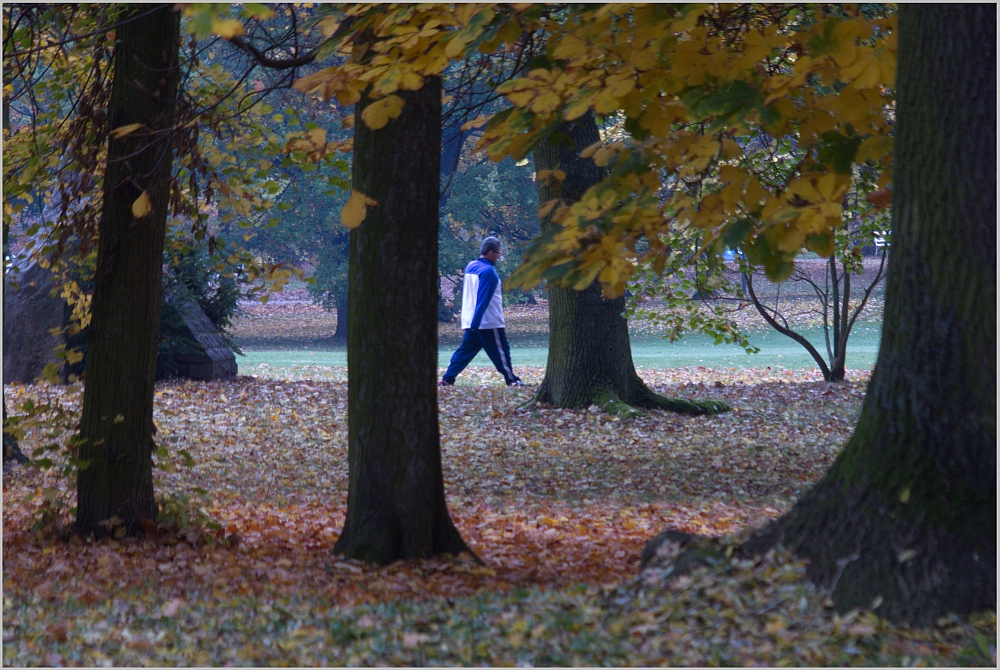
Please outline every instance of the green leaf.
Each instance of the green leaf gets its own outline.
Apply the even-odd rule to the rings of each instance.
[[[716,117],[713,127],[720,125],[737,113],[762,104],[763,98],[759,90],[743,80],[736,80],[728,83],[716,90],[712,90],[705,95],[699,96],[707,87],[699,87],[683,97],[693,119],[705,119],[711,117]]]
[[[771,255],[771,253],[767,239],[764,235],[759,235],[749,242],[743,245],[743,251],[748,261],[753,265],[757,266],[764,265],[767,260]]]
[[[795,267],[793,262],[785,259],[782,254],[775,254],[767,259],[764,264],[765,273],[768,280],[777,283],[785,281],[792,273]]]
[[[640,126],[640,118],[626,118],[624,125],[625,129],[638,141],[642,141],[651,135],[652,132]]]
[[[806,237],[805,243],[807,248],[813,251],[822,257],[827,258],[834,253],[835,245],[835,239],[832,231],[825,231],[821,233],[811,234]]]
[[[178,454],[182,457],[183,461],[183,465],[186,467],[190,467],[196,464],[196,462],[193,458],[188,450],[184,449],[179,449]]]
[[[864,139],[859,136],[847,137],[836,131],[828,131],[821,136],[823,142],[818,151],[818,158],[823,164],[831,166],[838,174],[851,174],[853,162],[858,150]]]
[[[749,218],[744,218],[733,223],[725,229],[722,235],[722,242],[729,248],[735,250],[740,248],[752,230],[753,226],[753,220]]]
[[[41,377],[46,381],[54,383],[58,380],[58,364],[50,362],[44,366]]]

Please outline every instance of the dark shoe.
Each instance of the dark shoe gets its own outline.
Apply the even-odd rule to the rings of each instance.
[[[526,386],[525,382],[524,384],[520,379],[515,379],[514,381],[507,384],[508,387],[522,387]]]
[[[449,382],[443,379],[442,379],[438,382],[438,386],[446,387],[447,386],[454,386],[454,382]]]

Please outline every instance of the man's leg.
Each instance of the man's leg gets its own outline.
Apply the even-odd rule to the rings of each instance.
[[[503,376],[508,386],[520,380],[513,373],[510,361],[510,353],[504,329],[480,329],[480,334],[483,348],[489,356],[496,368]]]
[[[463,341],[452,357],[449,366],[442,379],[446,384],[454,384],[457,375],[463,371],[482,348],[481,340],[477,333],[469,329],[465,329],[463,333]]]
[[[513,372],[512,359],[510,353],[510,347],[509,342],[506,336],[506,332],[504,328],[498,329],[499,338],[501,342],[501,349],[507,362],[510,367],[513,381],[520,382],[520,378],[515,374]]]

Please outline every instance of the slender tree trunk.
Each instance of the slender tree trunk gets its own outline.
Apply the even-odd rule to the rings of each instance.
[[[333,552],[383,565],[402,558],[417,558],[469,550],[449,517],[444,494],[438,422],[437,385],[437,270],[439,167],[441,143],[441,81],[430,76],[419,91],[400,92],[406,103],[401,115],[382,129],[372,132],[360,117],[369,100],[366,96],[355,105],[353,188],[378,202],[350,236],[348,347],[348,396],[349,486],[347,520]]]
[[[29,461],[21,450],[17,441],[13,436],[4,431],[2,435],[2,459],[3,467],[6,468],[10,459],[20,463],[25,463]],[[9,99],[5,98],[2,101],[2,127],[4,131],[9,130]],[[6,282],[4,276],[4,285],[0,291],[0,304],[3,308],[2,312],[6,312],[5,300],[6,296]],[[7,416],[6,399],[4,395],[2,413],[3,425],[6,426]],[[5,227],[3,231],[3,247],[6,254],[8,238],[8,232]]]
[[[820,353],[805,337],[778,322],[776,318],[777,301],[775,305],[775,315],[771,314],[756,294],[753,284],[753,274],[747,274],[743,276],[747,294],[756,310],[773,329],[800,344],[809,353],[820,369],[825,381],[832,382],[830,369]],[[828,354],[831,354],[830,342],[827,334],[827,344]],[[824,311],[824,328],[828,327],[826,320],[826,311]]]
[[[22,452],[16,439],[10,434],[5,431],[2,434],[2,446],[3,450],[2,461],[5,468],[7,467],[9,461],[14,461],[23,464],[30,461]],[[7,411],[5,398],[4,397],[2,411],[3,424],[6,425],[7,417]]]
[[[599,284],[596,280],[584,291],[551,286],[547,288],[549,303],[549,350],[545,377],[533,400],[567,408],[580,408],[595,404],[612,409],[621,404],[644,408],[659,408],[696,414],[728,410],[728,406],[720,401],[692,401],[661,397],[648,388],[636,373],[632,359],[627,322],[624,316],[625,298],[606,299]],[[543,142],[534,152],[536,171],[559,169],[567,175],[560,189],[551,181],[538,180],[539,202],[543,203],[557,197],[568,203],[576,202],[590,187],[603,180],[604,172],[589,159],[581,158],[579,154],[586,147],[601,139],[592,112],[563,125],[561,131],[572,143]]]
[[[842,264],[843,271],[842,288],[842,294],[838,302],[837,297],[841,292],[836,288],[839,284],[835,283],[834,297],[833,301],[835,322],[834,333],[834,348],[833,355],[830,361],[830,382],[837,383],[845,381],[846,377],[846,359],[847,343],[850,335],[851,323],[849,319],[851,276],[846,264]],[[836,273],[836,263],[832,262],[832,268]],[[836,275],[833,276],[836,282]]]
[[[156,519],[157,510],[152,485],[153,422],[152,413],[162,278],[162,259],[172,163],[171,135],[178,82],[179,15],[170,4],[152,11],[147,4],[122,10],[126,17],[140,16],[118,27],[114,56],[115,71],[108,111],[109,129],[140,123],[143,127],[109,143],[92,311],[92,326],[88,341],[86,375],[80,433],[79,457],[90,464],[78,473],[78,533],[103,532],[123,526],[128,533],[137,530],[141,521]],[[133,203],[145,192],[152,209],[139,219],[133,215]]]
[[[337,318],[336,329],[333,338],[336,343],[346,343],[348,336],[348,325],[349,315],[347,290],[337,294],[336,301],[336,312]]]
[[[922,623],[949,612],[962,614],[996,607],[996,231],[996,7],[985,5],[901,5],[899,12],[899,61],[893,220],[893,262],[887,281],[882,341],[875,370],[854,434],[828,474],[786,515],[760,531],[743,549],[752,554],[781,543],[808,559],[811,579],[831,589],[839,611],[881,603],[875,612],[894,620]]]

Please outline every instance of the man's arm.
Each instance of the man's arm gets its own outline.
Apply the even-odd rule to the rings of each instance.
[[[495,269],[491,269],[487,272],[485,272],[479,276],[479,281],[476,307],[470,327],[473,329],[479,329],[483,318],[490,303],[495,290],[499,282],[499,277]]]

